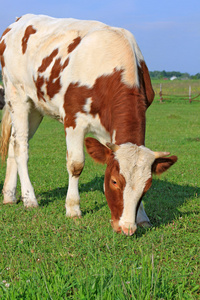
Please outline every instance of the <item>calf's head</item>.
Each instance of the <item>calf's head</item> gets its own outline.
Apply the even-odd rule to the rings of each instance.
[[[105,195],[111,212],[111,223],[113,228],[117,233],[122,231],[127,235],[131,235],[137,230],[136,220],[137,210],[143,196],[151,186],[152,180],[152,173],[159,174],[163,173],[165,171],[177,161],[177,156],[166,157],[171,153],[167,152],[154,152],[143,146],[138,146],[131,143],[123,144],[119,146],[111,143],[106,143],[107,147],[103,145],[95,139],[91,138],[86,138],[85,143],[87,151],[92,158],[96,161],[107,165],[104,182]]]

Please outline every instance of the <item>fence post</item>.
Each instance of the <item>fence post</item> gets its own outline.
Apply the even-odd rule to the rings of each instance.
[[[159,91],[160,99],[160,103],[164,102],[163,101],[162,92],[162,84],[160,84],[160,93]]]
[[[191,97],[191,84],[189,87],[189,103],[191,103],[192,102]]]

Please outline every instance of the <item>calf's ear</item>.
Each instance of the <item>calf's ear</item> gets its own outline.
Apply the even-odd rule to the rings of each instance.
[[[157,175],[159,175],[166,171],[175,163],[176,163],[177,159],[178,159],[177,156],[169,156],[171,157],[167,157],[159,158],[155,159],[155,160],[152,166],[152,172]]]
[[[88,153],[96,162],[100,163],[105,164],[108,162],[109,158],[112,153],[112,151],[108,148],[102,144],[97,140],[89,137],[85,139],[85,143],[86,149]]]

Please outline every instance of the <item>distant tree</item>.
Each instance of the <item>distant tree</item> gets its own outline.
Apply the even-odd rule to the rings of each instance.
[[[159,71],[152,71],[154,72],[150,71],[149,74],[150,72],[150,77],[155,79],[159,79],[162,78],[161,72]]]
[[[166,71],[164,69],[161,73],[161,75],[163,78],[167,78],[168,76]]]
[[[191,76],[187,73],[182,73],[181,76],[181,78],[190,78]]]
[[[2,82],[2,71],[0,69],[0,82]]]
[[[200,79],[200,73],[195,74],[197,75],[192,75],[191,78],[194,79]]]
[[[149,74],[150,72],[150,77],[153,79],[157,79],[166,78],[170,79],[171,77],[176,76],[176,77],[181,79],[182,78],[196,78],[198,79],[200,75],[199,73],[195,74],[197,75],[191,76],[187,73],[183,73],[176,71],[172,71],[168,72],[164,70],[162,71],[150,71]]]

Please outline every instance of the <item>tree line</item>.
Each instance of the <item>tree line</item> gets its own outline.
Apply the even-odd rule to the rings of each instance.
[[[200,79],[200,73],[198,73],[195,75],[191,75],[188,73],[183,73],[175,71],[168,72],[164,70],[162,71],[150,71],[149,74],[150,72],[150,77],[153,79],[160,79],[167,78],[169,79],[174,76],[178,78],[179,79]]]

